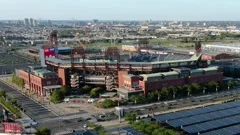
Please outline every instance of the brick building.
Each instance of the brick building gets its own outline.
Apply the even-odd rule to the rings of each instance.
[[[118,75],[119,87],[120,88],[117,88],[118,93],[121,97],[128,98],[132,95],[143,93],[154,92],[152,91],[160,90],[165,87],[172,87],[181,86],[192,83],[205,84],[211,81],[216,81],[220,83],[222,83],[223,79],[223,72],[216,67],[210,67],[208,68],[194,69],[192,70],[188,68],[173,68],[172,71],[168,72],[164,72],[151,74],[144,74],[137,76],[129,74],[128,73],[127,71],[119,71]]]
[[[48,70],[44,69],[41,67],[30,67],[30,69],[26,70],[22,70],[20,69],[15,71],[18,73],[16,73],[18,77],[23,79],[25,84],[24,86],[25,88],[26,89],[40,96],[46,96],[46,94],[50,92],[51,93],[53,89],[60,88],[61,81],[57,74]],[[50,88],[52,89],[49,89]]]

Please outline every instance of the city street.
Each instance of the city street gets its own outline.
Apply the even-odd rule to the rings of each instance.
[[[199,96],[186,98],[173,100],[172,101],[158,102],[149,104],[139,105],[135,105],[123,106],[126,110],[126,112],[133,113],[140,115],[156,114],[160,114],[164,112],[169,112],[179,111],[179,108],[183,108],[187,109],[193,107],[205,104],[209,104],[216,102],[223,101],[231,99],[235,99],[239,98],[240,92],[239,88],[238,88],[227,91],[224,91],[210,94]]]
[[[73,129],[83,129],[83,125],[89,123],[87,120],[83,120],[78,122],[77,120],[81,118],[85,119],[87,118],[91,118],[91,120],[90,121],[94,121],[94,118],[89,115],[88,113],[84,112],[79,113],[72,115],[70,115],[58,116],[53,113],[41,105],[37,103],[28,97],[27,97],[17,90],[11,87],[4,83],[0,80],[0,90],[5,90],[7,94],[11,97],[15,99],[23,106],[24,110],[26,110],[25,114],[27,115],[38,123],[37,125],[33,126],[34,127],[38,129],[45,127],[46,127],[50,128],[52,132],[56,134],[65,132],[70,133],[71,133]]]

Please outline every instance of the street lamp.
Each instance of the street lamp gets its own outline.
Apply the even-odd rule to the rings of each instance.
[[[174,90],[173,95],[173,99],[175,99],[175,96],[176,92]]]
[[[206,87],[204,87],[203,90],[203,94],[205,94]]]

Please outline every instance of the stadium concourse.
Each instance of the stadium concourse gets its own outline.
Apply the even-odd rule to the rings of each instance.
[[[202,134],[205,135],[239,135],[240,133],[240,101],[233,101],[235,102],[230,102],[222,104],[214,105],[202,108],[195,109],[173,113],[166,114],[160,115],[154,117],[158,122],[162,124],[166,124],[173,128],[174,128],[183,132],[183,134],[194,135]]]

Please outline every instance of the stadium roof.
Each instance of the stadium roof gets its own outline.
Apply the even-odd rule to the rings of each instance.
[[[236,50],[240,50],[240,47],[231,46],[217,45],[205,45],[205,47],[213,47],[217,48],[221,49],[219,48],[224,49],[229,49]]]
[[[159,77],[163,75],[164,76],[169,76],[178,75],[179,73],[175,71],[172,71],[168,72],[157,73],[149,74],[142,74],[141,76],[148,78],[152,78]]]

